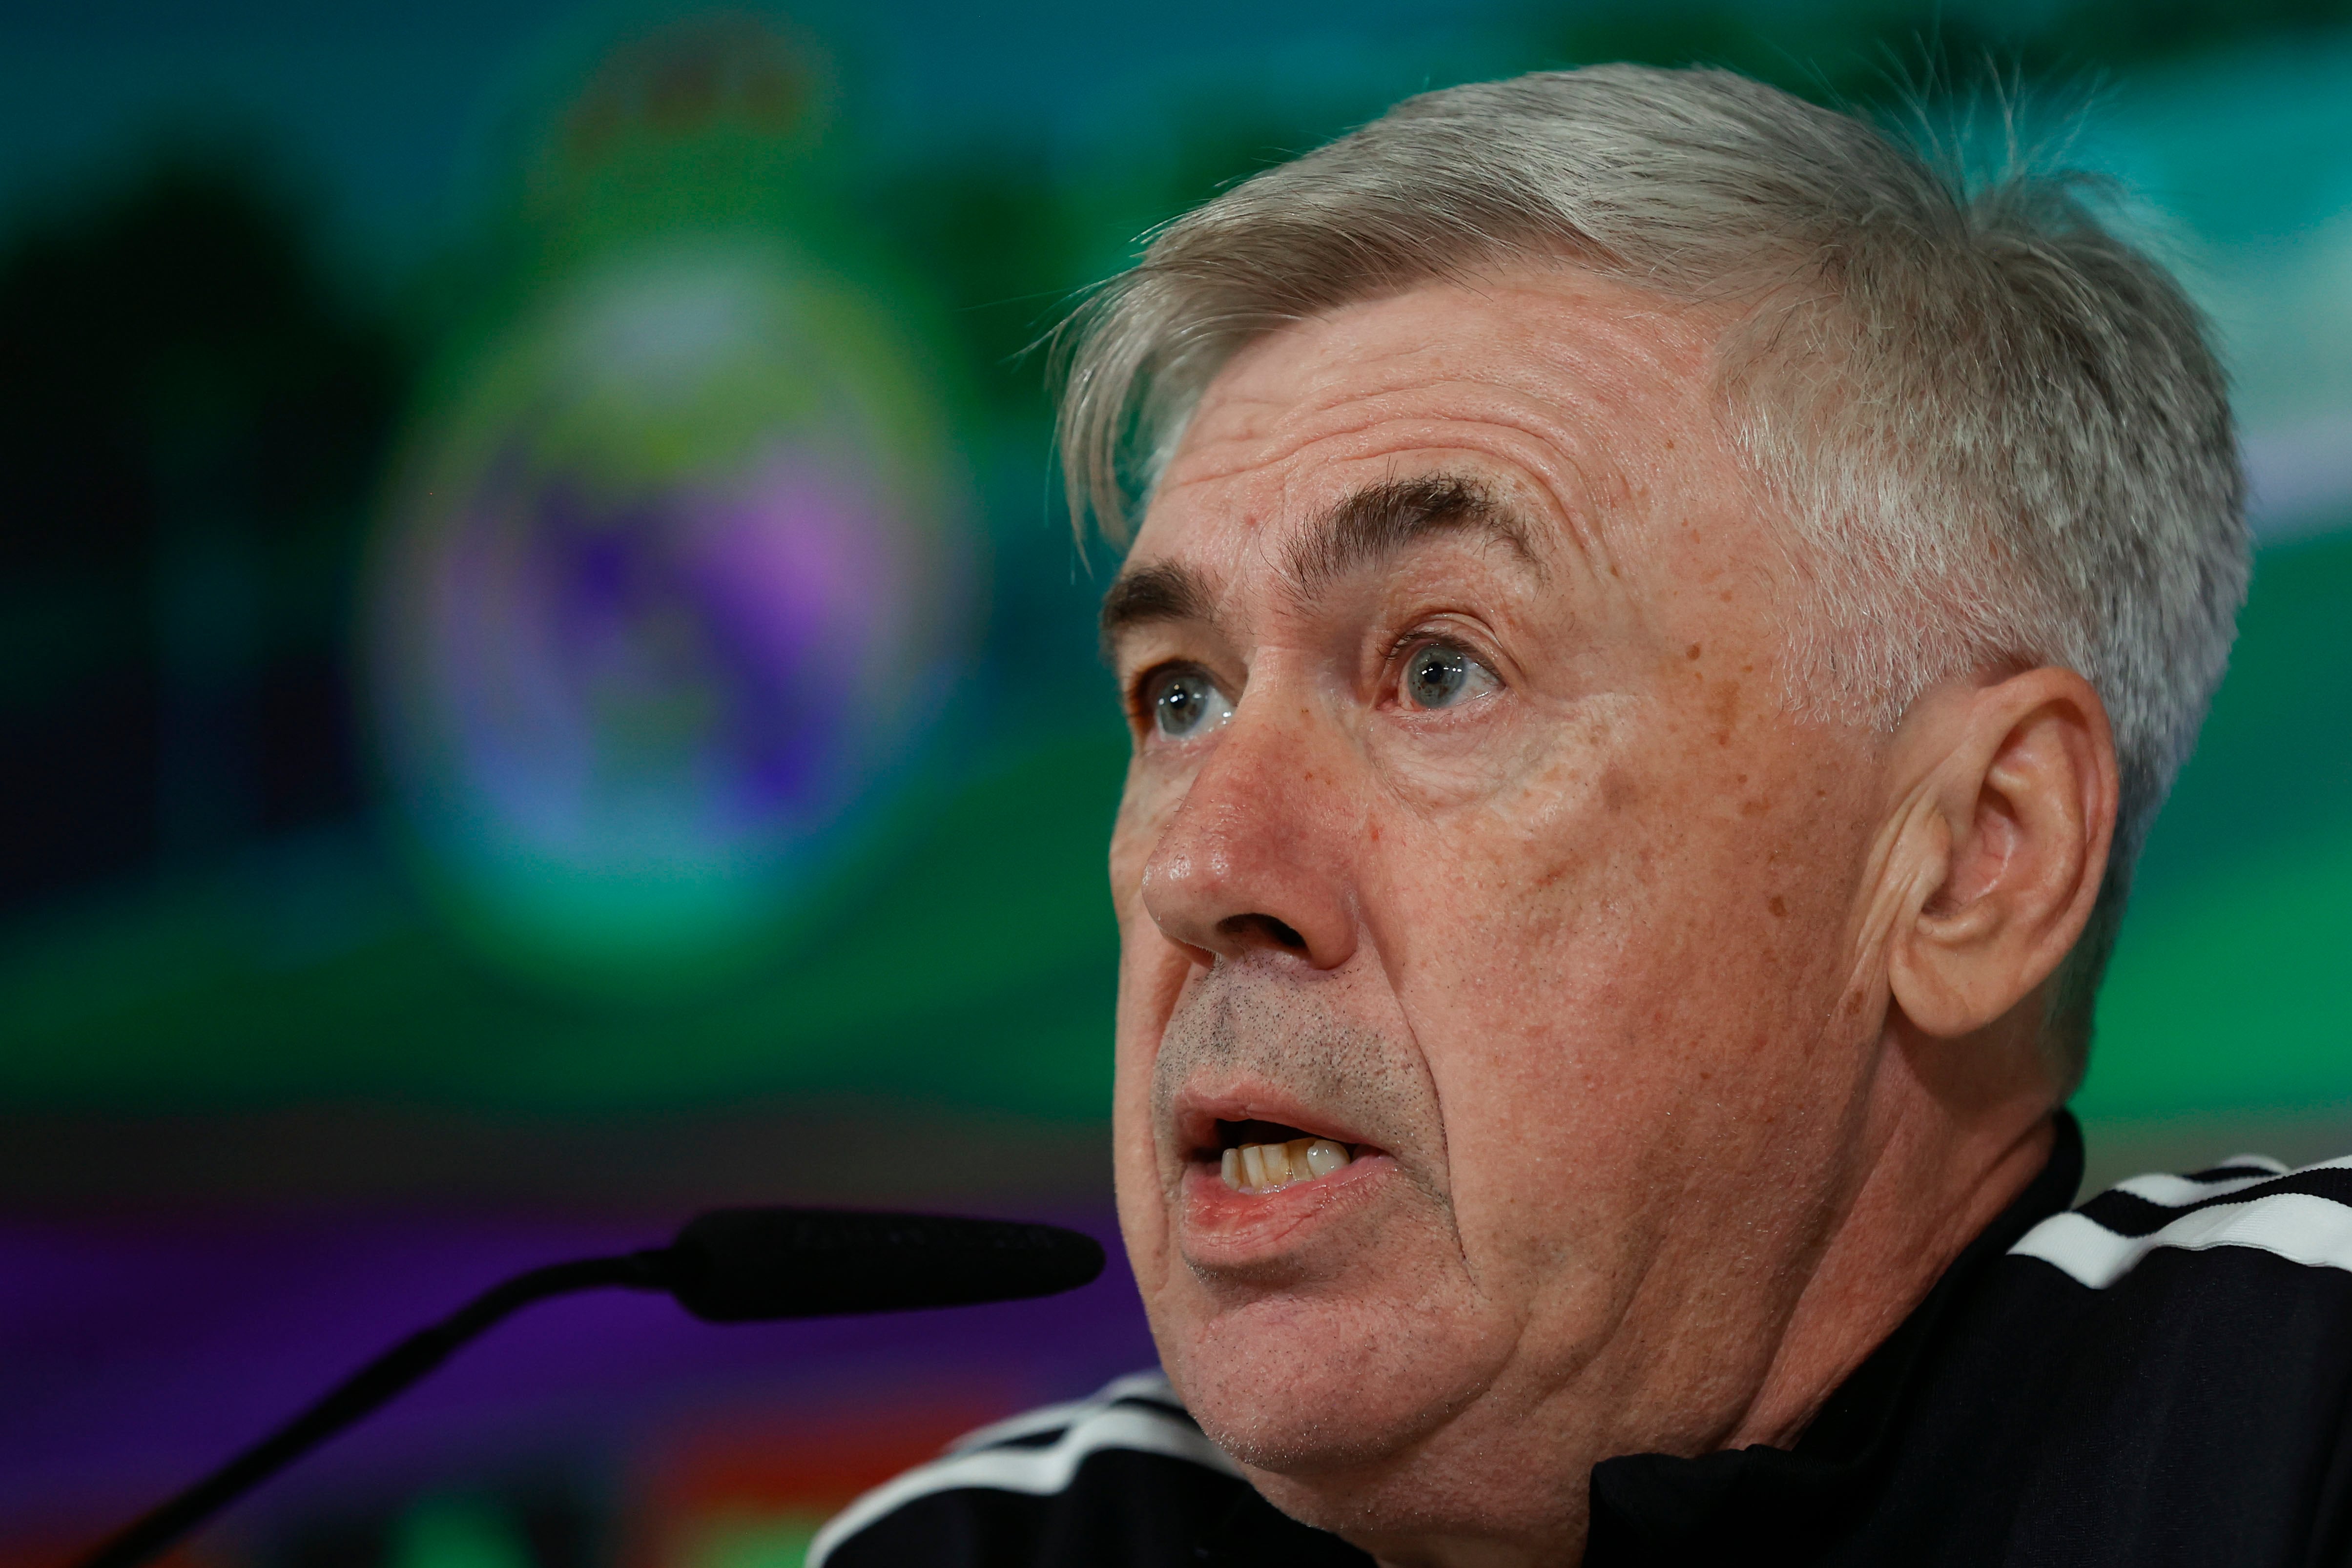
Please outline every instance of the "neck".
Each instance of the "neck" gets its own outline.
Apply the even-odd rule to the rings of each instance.
[[[1953,1097],[1923,1068],[1969,1058],[1990,1042],[1966,1040],[1891,1040],[1890,1071],[1874,1111],[1873,1155],[1848,1209],[1793,1310],[1778,1351],[1745,1415],[1723,1446],[1791,1446],[1832,1394],[1923,1300],[1946,1268],[2032,1182],[2047,1162],[2054,1138],[2054,1110],[2038,1084],[1990,1098]]]

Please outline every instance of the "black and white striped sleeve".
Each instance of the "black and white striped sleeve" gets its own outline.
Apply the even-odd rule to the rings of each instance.
[[[2189,1176],[2137,1176],[2032,1228],[2011,1251],[2059,1270],[2053,1288],[2079,1304],[2053,1300],[2052,1322],[2072,1317],[2043,1415],[2032,1437],[2037,1458],[2020,1500],[2010,1561],[2080,1565],[2295,1563],[2338,1568],[2352,1561],[2352,1158],[2287,1172],[2272,1161],[2243,1158]]]
[[[2352,1271],[2352,1156],[2292,1171],[2260,1156],[2242,1156],[2191,1175],[2155,1174],[2134,1177],[2103,1193],[2077,1210],[2055,1215],[2032,1229],[2011,1250],[2014,1255],[2042,1258],[2094,1290],[2112,1288],[2152,1255],[2165,1249],[2198,1252],[2221,1247],[2243,1247],[2267,1253],[2305,1267]]]
[[[1196,1568],[1202,1563],[1355,1565],[1369,1561],[1339,1542],[1289,1521],[1259,1498],[1227,1456],[1200,1431],[1157,1372],[1118,1379],[1087,1400],[1029,1412],[969,1435],[934,1462],[907,1473],[860,1498],[819,1532],[807,1557],[808,1568]]]

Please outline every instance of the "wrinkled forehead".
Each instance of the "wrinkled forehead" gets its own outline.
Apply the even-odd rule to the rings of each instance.
[[[1472,284],[1438,283],[1348,307],[1265,334],[1240,351],[1205,389],[1159,479],[1130,559],[1141,562],[1179,554],[1228,556],[1234,568],[1295,566],[1299,551],[1360,498],[1416,480],[1454,479],[1482,498],[1486,515],[1516,525],[1516,546],[1539,564],[1565,549],[1599,562],[1625,548],[1654,503],[1728,460],[1712,408],[1715,323],[1650,294],[1580,273],[1548,272]]]

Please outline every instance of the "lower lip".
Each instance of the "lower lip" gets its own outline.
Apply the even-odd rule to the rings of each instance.
[[[1226,1184],[1217,1165],[1197,1161],[1187,1169],[1181,1191],[1184,1252],[1194,1266],[1213,1268],[1271,1259],[1371,1200],[1395,1171],[1395,1159],[1383,1153],[1357,1158],[1333,1173],[1265,1193],[1244,1193]]]

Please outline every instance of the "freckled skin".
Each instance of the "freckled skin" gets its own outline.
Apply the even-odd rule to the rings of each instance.
[[[1223,726],[1171,741],[1142,717],[1109,857],[1123,942],[1115,1120],[1121,1223],[1165,1365],[1191,1410],[1279,1508],[1346,1535],[1390,1563],[1573,1562],[1581,1549],[1590,1466],[1612,1454],[1786,1440],[2040,1163],[2050,1086],[2005,1077],[1956,1114],[1889,998],[1888,933],[1904,919],[1920,796],[1900,738],[1795,716],[1779,698],[1788,584],[1768,521],[1719,430],[1709,383],[1717,325],[1626,289],[1563,272],[1415,291],[1340,310],[1253,344],[1213,384],[1154,496],[1128,564],[1181,563],[1215,585],[1215,620],[1138,626],[1118,640],[1122,680],[1177,659],[1205,668],[1235,705]],[[1330,1114],[1395,1161],[1270,1255],[1234,1266],[1186,1217],[1183,1097],[1261,1082]],[[1475,477],[1531,524],[1533,563],[1476,533],[1438,535],[1308,596],[1286,584],[1286,546],[1326,508],[1362,486],[1441,472]],[[1494,671],[1496,688],[1449,709],[1418,710],[1399,697],[1399,639],[1433,625]]]

